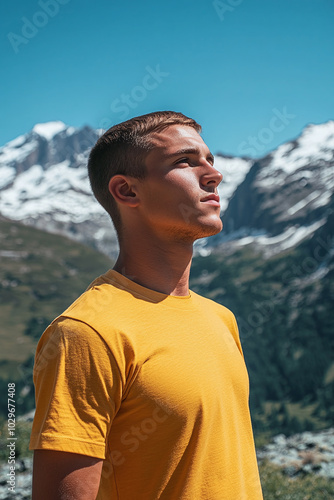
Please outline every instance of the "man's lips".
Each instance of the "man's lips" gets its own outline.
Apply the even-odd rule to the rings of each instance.
[[[207,196],[206,197],[201,199],[201,202],[203,202],[216,206],[220,206],[220,199],[218,195],[214,194],[211,194]]]

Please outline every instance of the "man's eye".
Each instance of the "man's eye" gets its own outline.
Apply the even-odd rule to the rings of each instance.
[[[176,164],[188,163],[190,162],[189,158],[182,158],[178,160],[177,159]]]

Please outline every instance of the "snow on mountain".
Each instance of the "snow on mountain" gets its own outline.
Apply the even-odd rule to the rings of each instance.
[[[0,210],[3,215],[9,218],[17,220],[24,220],[28,218],[37,218],[47,213],[53,215],[56,219],[67,217],[68,221],[77,222],[84,220],[92,213],[102,212],[98,204],[94,202],[88,180],[86,167],[89,150],[99,135],[93,131],[92,137],[88,134],[90,141],[82,141],[82,131],[77,131],[79,145],[69,140],[76,130],[71,127],[67,127],[62,121],[36,125],[30,133],[12,141],[0,149],[0,171],[1,187]],[[58,145],[54,143],[58,135]],[[31,158],[30,164],[23,166]],[[88,209],[87,200],[91,201]],[[64,131],[65,135],[59,137]],[[41,144],[41,140],[47,144]]]
[[[10,142],[0,149],[0,165],[7,167],[16,162],[19,162],[25,158],[38,147],[38,142],[32,138],[28,138],[28,135],[22,135]]]
[[[63,122],[59,121],[52,121],[54,122],[50,122],[37,124],[32,128],[33,132],[49,141],[56,135],[62,131],[66,130],[68,128]]]
[[[197,247],[202,253],[209,252],[211,247],[231,239],[239,240],[241,245],[251,240],[269,248],[285,248],[291,244],[297,244],[303,235],[311,234],[324,218],[324,214],[334,190],[334,121],[319,125],[309,125],[296,140],[287,142],[268,155],[256,161],[252,159],[227,156],[221,154],[215,155],[215,166],[223,175],[223,180],[219,187],[224,228],[223,232],[215,238],[198,242]],[[102,251],[115,253],[117,249],[116,237],[108,216],[92,195],[87,176],[87,161],[89,152],[101,132],[87,127],[80,128],[68,127],[61,121],[37,124],[29,133],[22,135],[0,148],[0,212],[3,216],[42,228],[51,232],[60,232],[78,240],[95,245]]]
[[[299,138],[295,142],[289,142],[280,146],[272,155],[272,159],[270,167],[267,171],[263,171],[263,175],[267,175],[279,171],[289,174],[293,173],[301,167],[320,161],[329,161],[333,160],[334,148],[334,121],[330,121],[319,125],[308,125],[304,130]]]
[[[334,185],[334,121],[330,121],[324,124],[307,126],[299,138],[295,140],[282,145],[269,155],[270,160],[257,177],[257,186],[264,188],[277,187],[291,181],[299,181],[302,186],[306,186],[309,179],[312,179],[314,175],[314,168],[318,167],[318,173],[321,177],[322,184],[327,187],[328,190],[332,192]]]
[[[106,241],[112,241],[112,248],[117,248],[116,238],[108,216],[92,195],[87,174],[87,162],[89,152],[101,132],[88,128],[76,129],[58,121],[35,125],[32,131],[13,140],[0,149],[0,213],[8,218],[25,222],[50,231],[59,231],[83,241],[87,240],[106,252]],[[219,189],[221,198],[222,212],[226,209],[230,198],[251,167],[253,160],[218,155],[215,159],[216,168],[222,172],[224,179]]]
[[[223,176],[223,179],[218,188],[220,199],[221,210],[223,214],[227,207],[228,203],[236,189],[243,181],[246,175],[254,162],[254,160],[245,158],[217,155],[214,163],[215,168],[221,172]]]
[[[241,231],[240,235],[241,237],[237,239],[233,238],[235,248],[245,246],[251,244],[255,244],[259,247],[262,247],[262,251],[265,257],[270,257],[290,248],[294,247],[306,239],[312,236],[316,230],[317,230],[327,222],[325,217],[307,226],[293,226],[289,227],[283,232],[275,236],[270,236],[266,233],[254,233],[243,237]]]
[[[16,172],[15,168],[4,165],[5,166],[0,167],[0,189],[12,183],[12,182],[15,178],[16,174]]]
[[[224,227],[223,232],[211,239],[208,245],[215,247],[227,243],[231,249],[250,244],[255,245],[263,251],[266,257],[295,246],[308,239],[325,224],[333,207],[334,189],[334,120],[323,124],[306,126],[299,137],[280,146],[268,155],[255,161],[247,174],[234,193],[223,216]]]
[[[88,127],[78,129],[67,127],[62,121],[36,125],[30,132],[10,142],[0,149],[0,213],[9,219],[18,220],[51,232],[61,233],[80,241],[91,244],[106,252],[108,247],[115,253],[117,247],[116,236],[108,216],[92,195],[87,174],[87,163],[89,151],[101,133]]]
[[[91,191],[85,166],[71,169],[68,159],[61,163],[52,166],[46,171],[39,165],[35,165],[15,178],[10,187],[1,194],[1,211],[6,217],[17,220],[22,220],[29,217],[36,218],[47,213],[54,215],[55,220],[67,220],[75,223],[82,222],[92,216],[92,214],[101,212],[99,205],[93,201],[88,208],[86,200],[91,198]]]

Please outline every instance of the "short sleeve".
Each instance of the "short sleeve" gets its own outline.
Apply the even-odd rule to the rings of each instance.
[[[234,314],[227,308],[226,307],[219,304],[215,304],[218,313],[222,319],[224,323],[228,328],[238,349],[239,350],[241,355],[244,357],[240,339],[238,325]]]
[[[124,383],[116,361],[106,343],[94,329],[80,321],[60,317],[45,331],[37,347],[34,370],[34,381],[36,393],[36,410],[30,442],[30,449],[49,449],[77,453],[104,459],[106,454],[108,436],[113,419],[119,408],[121,402]]]
[[[233,335],[235,339],[236,343],[241,354],[243,355],[243,352],[240,339],[239,331],[237,322],[235,317],[233,313],[231,313],[232,317],[233,329]]]

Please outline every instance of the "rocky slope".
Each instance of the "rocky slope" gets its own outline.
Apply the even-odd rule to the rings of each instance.
[[[325,124],[307,126],[300,137],[281,146],[267,156],[256,161],[217,155],[215,163],[226,179],[221,185],[222,213],[225,228],[222,233],[199,244],[192,268],[191,287],[195,291],[227,306],[236,314],[251,379],[251,400],[256,430],[283,432],[287,434],[331,426],[334,413],[333,315],[331,311],[334,298],[334,180],[333,175],[334,121]],[[58,314],[49,307],[65,296],[60,286],[55,290],[50,289],[49,269],[53,269],[58,280],[65,274],[69,284],[75,285],[76,267],[66,255],[68,244],[56,241],[26,234],[9,221],[18,220],[44,229],[61,232],[105,251],[116,252],[116,243],[109,220],[92,196],[86,174],[87,154],[99,133],[87,127],[77,130],[58,122],[34,126],[33,130],[0,149],[0,210],[9,220],[0,225],[2,244],[2,276],[0,288],[7,324],[3,321],[3,338],[12,347],[11,332],[20,332],[26,344],[34,341],[23,332],[32,330],[38,335],[39,322]],[[293,412],[278,418],[275,411],[267,411],[267,402],[282,402],[299,405],[297,419]],[[41,319],[28,301],[37,303],[48,305]],[[24,253],[30,240],[38,245],[28,254]],[[49,260],[49,247],[56,251],[54,264]],[[17,307],[18,296],[26,307]],[[32,272],[32,263],[38,265],[38,272]],[[40,287],[44,290],[44,303],[40,298]],[[19,311],[22,317],[12,311]]]
[[[224,226],[223,232],[216,237],[198,243],[197,250],[203,254],[209,253],[212,247],[232,241],[239,246],[251,244],[261,248],[266,256],[283,251],[312,236],[327,220],[328,209],[334,190],[334,120],[323,124],[307,126],[299,137],[282,145],[268,155],[255,161],[248,158],[233,157],[219,154],[215,157],[216,167],[223,173],[224,179],[219,188]],[[116,237],[108,216],[93,198],[88,181],[86,168],[89,151],[101,132],[87,127],[76,129],[61,122],[50,122],[37,125],[28,133],[13,140],[0,149],[0,213],[9,218],[53,232],[59,232],[79,241],[92,245],[104,252],[115,256],[117,252]]]
[[[109,246],[114,254],[117,248],[116,237],[108,216],[93,198],[89,184],[86,167],[89,151],[99,136],[99,132],[88,127],[77,129],[67,126],[61,122],[51,122],[37,125],[28,133],[10,142],[0,149],[0,213],[6,217],[54,233],[60,233],[78,241],[93,245],[103,251]]]
[[[254,244],[262,248],[266,255],[280,252],[292,247],[309,238],[327,221],[331,208],[332,199],[334,192],[334,120],[320,125],[309,125],[297,139],[283,144],[271,153],[255,162],[244,179],[235,192],[223,217],[224,231],[215,238],[215,245],[227,241],[233,241],[240,245]]]
[[[334,479],[334,429],[333,428],[316,433],[306,432],[292,436],[288,438],[281,434],[274,437],[272,442],[257,452],[258,460],[260,464],[266,459],[270,462],[283,468],[285,474],[291,477],[301,476],[313,473],[327,478]],[[6,464],[0,464],[0,500],[9,500],[13,498],[17,500],[29,500],[31,496],[32,470],[32,458],[22,458],[17,462],[15,493],[12,497],[8,490],[7,480],[8,468]]]
[[[276,435],[271,442],[262,449],[257,451],[258,461],[267,460],[283,468],[289,476],[293,476],[310,473],[312,472],[329,478],[334,479],[334,427],[317,433],[309,432],[305,432],[294,435],[287,438],[284,434]]]
[[[105,253],[115,256],[117,252],[116,236],[109,218],[105,212],[95,200],[90,189],[87,173],[87,161],[89,152],[101,132],[87,127],[76,129],[61,122],[51,122],[37,125],[28,133],[13,140],[0,149],[0,214],[10,219],[17,220],[51,232],[60,233],[74,239],[94,246]],[[216,159],[216,166],[224,175],[224,183],[220,188],[222,203],[222,212],[227,208],[228,201],[239,184],[243,181],[253,162],[249,159],[219,155]]]

